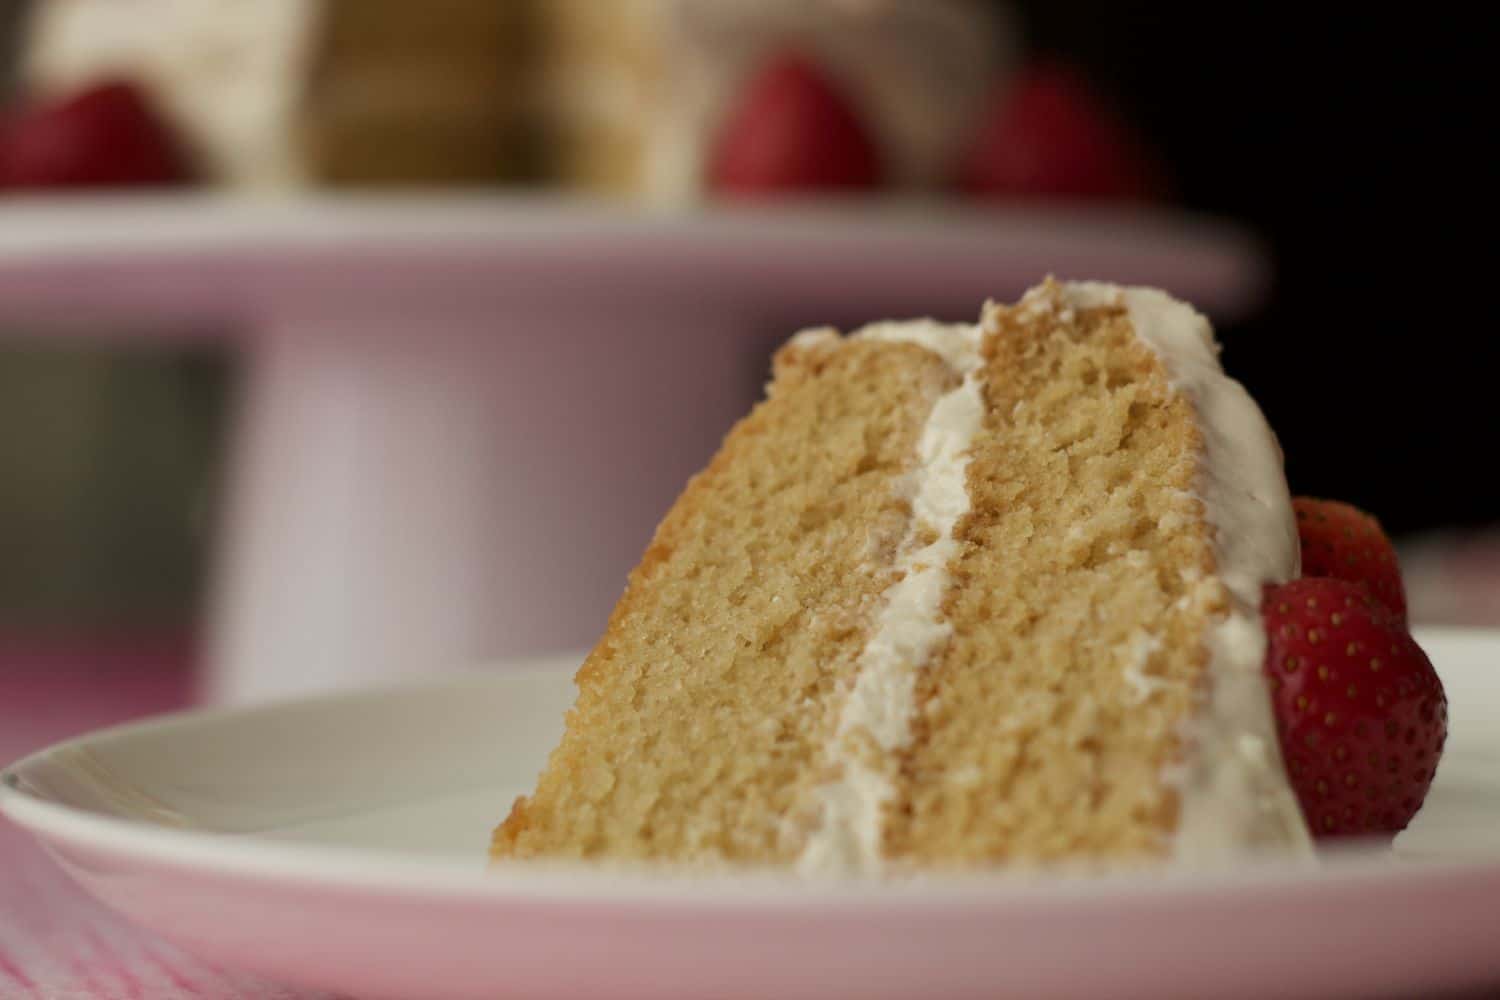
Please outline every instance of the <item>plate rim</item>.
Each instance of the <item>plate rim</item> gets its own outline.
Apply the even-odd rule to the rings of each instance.
[[[1234,220],[1172,206],[981,204],[934,198],[899,198],[876,202],[830,197],[790,199],[765,205],[730,203],[666,206],[528,193],[325,194],[255,199],[210,192],[163,195],[19,197],[0,204],[0,291],[6,316],[43,323],[117,310],[178,321],[256,317],[308,292],[307,262],[337,262],[311,283],[320,288],[366,287],[372,273],[399,281],[404,291],[434,289],[463,300],[492,295],[488,284],[461,273],[476,268],[493,273],[566,260],[576,282],[587,280],[600,295],[621,296],[632,290],[610,285],[621,260],[671,262],[660,280],[679,285],[684,260],[692,262],[695,284],[732,303],[781,257],[834,259],[851,275],[870,269],[911,274],[910,261],[939,259],[956,272],[942,284],[973,290],[979,272],[963,262],[1009,262],[1037,279],[1050,270],[1082,278],[1117,269],[1131,281],[1169,285],[1222,322],[1243,318],[1262,302],[1271,277],[1264,239]],[[902,297],[939,301],[955,293],[912,287]],[[190,267],[195,289],[163,277]],[[424,265],[391,269],[392,256]],[[788,291],[787,301],[800,303],[807,293]]]
[[[130,817],[110,816],[47,799],[25,785],[23,772],[44,759],[102,740],[162,729],[210,725],[217,719],[275,712],[289,707],[400,696],[403,692],[479,686],[556,675],[581,654],[560,654],[494,668],[242,706],[210,706],[163,714],[92,730],[28,753],[0,771],[0,813],[56,857],[55,844],[173,870],[326,890],[516,902],[576,902],[637,908],[644,905],[722,909],[841,908],[853,904],[987,909],[1197,897],[1231,891],[1251,896],[1310,886],[1356,888],[1373,884],[1428,883],[1435,878],[1483,882],[1500,893],[1500,855],[1462,858],[1393,857],[1387,852],[1356,848],[1321,852],[1310,880],[1308,863],[1286,858],[1251,859],[1232,868],[1204,870],[1158,867],[1122,872],[1004,871],[924,875],[895,879],[805,880],[788,873],[750,870],[716,873],[541,862],[510,863],[483,871],[453,858],[420,856],[394,851],[287,842],[161,826]],[[1418,626],[1418,640],[1492,643],[1500,648],[1500,628]]]
[[[711,234],[740,239],[812,238],[835,242],[885,232],[955,244],[979,237],[1034,235],[1037,230],[1070,237],[1105,235],[1148,247],[1168,236],[1166,253],[1192,241],[1241,254],[1241,261],[1265,267],[1264,242],[1247,227],[1231,219],[1174,205],[991,203],[927,197],[867,199],[831,196],[780,199],[769,203],[712,202],[687,206],[532,193],[324,193],[259,199],[214,192],[185,192],[170,194],[16,196],[0,204],[0,274],[5,268],[89,251],[124,259],[147,249],[179,252],[232,251],[260,243],[340,252],[372,235],[452,244],[533,245],[539,237],[553,245],[603,233],[658,237]]]

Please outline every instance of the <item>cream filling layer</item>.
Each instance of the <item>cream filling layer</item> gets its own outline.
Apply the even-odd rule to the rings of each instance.
[[[1196,409],[1205,449],[1196,492],[1214,536],[1215,578],[1200,581],[1199,597],[1215,598],[1217,585],[1227,590],[1229,610],[1206,634],[1209,657],[1206,701],[1185,727],[1185,761],[1168,776],[1180,794],[1180,820],[1173,844],[1174,859],[1190,865],[1211,863],[1224,857],[1269,849],[1311,854],[1311,841],[1298,803],[1285,775],[1268,689],[1262,673],[1266,644],[1260,613],[1262,586],[1292,579],[1301,571],[1298,536],[1279,447],[1259,408],[1240,383],[1224,375],[1218,360],[1218,347],[1208,321],[1189,306],[1157,290],[1095,283],[1063,284],[1060,298],[1068,307],[1124,306],[1137,335],[1164,363],[1173,389],[1190,400]]]
[[[1136,334],[1163,362],[1173,389],[1194,403],[1205,447],[1196,493],[1213,534],[1215,576],[1199,580],[1194,599],[1216,601],[1222,591],[1230,607],[1205,636],[1209,657],[1205,702],[1184,727],[1185,760],[1167,776],[1180,793],[1180,820],[1171,846],[1175,860],[1192,866],[1265,849],[1311,854],[1311,842],[1298,804],[1286,778],[1262,667],[1266,646],[1259,612],[1263,585],[1292,579],[1301,571],[1297,533],[1279,447],[1260,410],[1242,386],[1222,373],[1211,327],[1194,309],[1157,290],[1092,283],[1067,283],[1057,295],[1062,308],[1124,307]],[[817,789],[817,819],[797,862],[803,874],[876,874],[882,870],[883,811],[896,795],[893,775],[881,765],[910,741],[917,676],[952,631],[939,612],[950,579],[947,567],[959,551],[952,532],[970,506],[965,483],[969,448],[983,418],[979,346],[987,321],[974,328],[923,322],[869,326],[855,336],[918,344],[939,355],[964,381],[935,404],[921,435],[918,464],[911,475],[912,519],[895,564],[898,578],[886,594],[825,756],[838,777]],[[1052,309],[1051,292],[1039,287],[1022,299],[1022,308]]]
[[[805,875],[880,873],[885,809],[897,793],[889,768],[891,752],[910,743],[918,673],[951,634],[951,625],[942,619],[941,604],[950,582],[949,566],[960,550],[953,531],[971,506],[966,483],[970,448],[984,416],[981,388],[980,326],[919,322],[875,324],[854,335],[865,339],[918,344],[941,357],[963,381],[936,402],[923,428],[918,444],[918,461],[909,478],[912,515],[895,564],[896,581],[886,591],[871,634],[858,659],[855,682],[842,707],[824,757],[836,778],[817,789],[817,815],[796,866]]]

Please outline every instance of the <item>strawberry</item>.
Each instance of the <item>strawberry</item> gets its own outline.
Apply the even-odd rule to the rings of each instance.
[[[735,110],[728,116],[709,159],[707,182],[711,190],[739,194],[753,194],[873,188],[882,182],[878,149],[846,97],[814,64],[795,52],[786,52],[770,61],[748,83]]]
[[[974,196],[1016,198],[1065,198],[1099,200],[1147,200],[1161,196],[1165,186],[1160,168],[1130,128],[1093,94],[1081,74],[1063,63],[1043,61],[1026,68],[997,95],[966,154],[961,157],[955,183],[960,190]]]
[[[1374,517],[1351,505],[1335,501],[1298,497],[1293,502],[1301,546],[1302,572],[1305,577],[1330,577],[1361,584],[1397,618],[1405,622],[1407,610],[1403,584],[1394,548]]]
[[[1404,626],[1360,584],[1329,578],[1305,578],[1266,588],[1261,612],[1269,641],[1264,669],[1270,685],[1282,751],[1291,782],[1314,836],[1393,835],[1408,824],[1426,797],[1446,738],[1447,704],[1442,685],[1428,659]]]
[[[119,81],[99,84],[63,100],[22,108],[9,119],[0,138],[0,188],[49,189],[173,184],[187,179],[186,162],[173,136],[135,85]]]

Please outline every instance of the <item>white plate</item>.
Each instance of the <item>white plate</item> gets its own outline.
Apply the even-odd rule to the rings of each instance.
[[[571,699],[570,661],[398,690],[338,696],[249,710],[198,713],[101,732],[34,755],[3,774],[0,809],[35,834],[83,885],[117,910],[207,958],[290,981],[367,997],[836,997],[1364,995],[1500,984],[1500,844],[1500,632],[1427,631],[1420,636],[1444,676],[1451,702],[1450,744],[1428,804],[1396,849],[1331,858],[1316,871],[1264,866],[1221,873],[1060,879],[1001,875],[900,884],[804,884],[767,876],[710,880],[525,867],[483,872],[487,835],[514,795],[526,788],[560,730],[560,715]]]

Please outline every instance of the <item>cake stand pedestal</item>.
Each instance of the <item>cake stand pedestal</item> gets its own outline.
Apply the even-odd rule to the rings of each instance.
[[[800,325],[913,315],[971,319],[984,297],[1011,297],[1046,274],[1160,285],[1227,320],[1249,309],[1263,288],[1262,255],[1241,232],[1208,220],[1166,214],[948,211],[929,206],[812,205],[668,215],[517,197],[327,198],[274,202],[184,198],[15,201],[0,206],[0,321],[11,329],[235,335],[248,352],[209,626],[204,691],[211,700],[242,701],[412,676],[479,660],[587,645],[596,636],[657,520],[734,420],[759,397],[771,348]]]
[[[682,482],[710,455],[722,430],[752,404],[754,355],[724,348],[746,342],[745,332],[666,308],[654,318],[597,311],[511,309],[501,318],[488,310],[464,315],[281,317],[261,332],[250,365],[219,583],[217,627],[210,632],[211,697],[233,700],[404,674],[506,654],[580,646],[601,625],[657,520]]]

